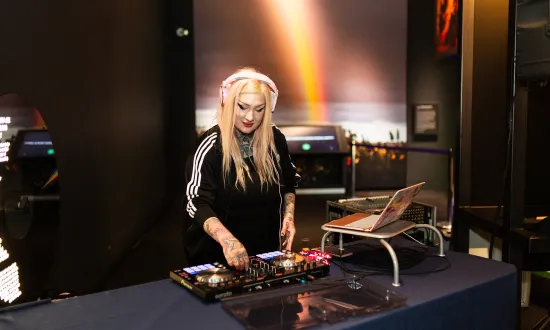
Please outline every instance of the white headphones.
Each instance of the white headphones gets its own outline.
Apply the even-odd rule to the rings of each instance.
[[[222,83],[220,87],[220,100],[222,107],[225,103],[225,99],[229,89],[233,83],[239,80],[248,79],[252,79],[257,80],[265,84],[270,88],[271,98],[271,112],[274,112],[277,100],[278,94],[278,90],[274,82],[270,78],[263,74],[251,71],[241,71],[230,76],[225,80]]]

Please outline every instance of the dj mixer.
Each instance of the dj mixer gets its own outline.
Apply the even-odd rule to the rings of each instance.
[[[251,256],[248,270],[238,270],[220,263],[200,265],[171,271],[170,276],[173,280],[206,301],[210,302],[237,295],[286,285],[304,283],[329,275],[330,269],[330,255],[317,251],[306,250],[296,253],[283,250]]]

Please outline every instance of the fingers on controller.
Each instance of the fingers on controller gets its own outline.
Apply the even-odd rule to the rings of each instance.
[[[248,267],[248,257],[246,253],[246,252],[242,254],[241,255],[240,261],[243,269],[247,269]]]

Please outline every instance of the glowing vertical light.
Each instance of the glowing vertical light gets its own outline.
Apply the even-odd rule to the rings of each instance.
[[[325,93],[323,87],[323,79],[321,65],[321,52],[319,48],[319,38],[322,34],[321,27],[321,19],[316,10],[315,3],[303,0],[271,0],[264,2],[266,14],[271,22],[276,42],[282,47],[286,48],[281,59],[286,67],[290,67],[291,72],[296,72],[299,82],[299,86],[295,86],[300,89],[307,103],[308,120],[312,122],[328,122]]]

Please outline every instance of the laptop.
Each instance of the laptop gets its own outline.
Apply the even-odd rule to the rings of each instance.
[[[324,225],[327,227],[331,227],[352,230],[356,230],[368,232],[372,232],[378,229],[396,221],[399,220],[402,215],[412,202],[415,197],[424,185],[426,183],[424,182],[402,189],[396,192],[384,209],[380,214],[356,213],[330,222]]]

